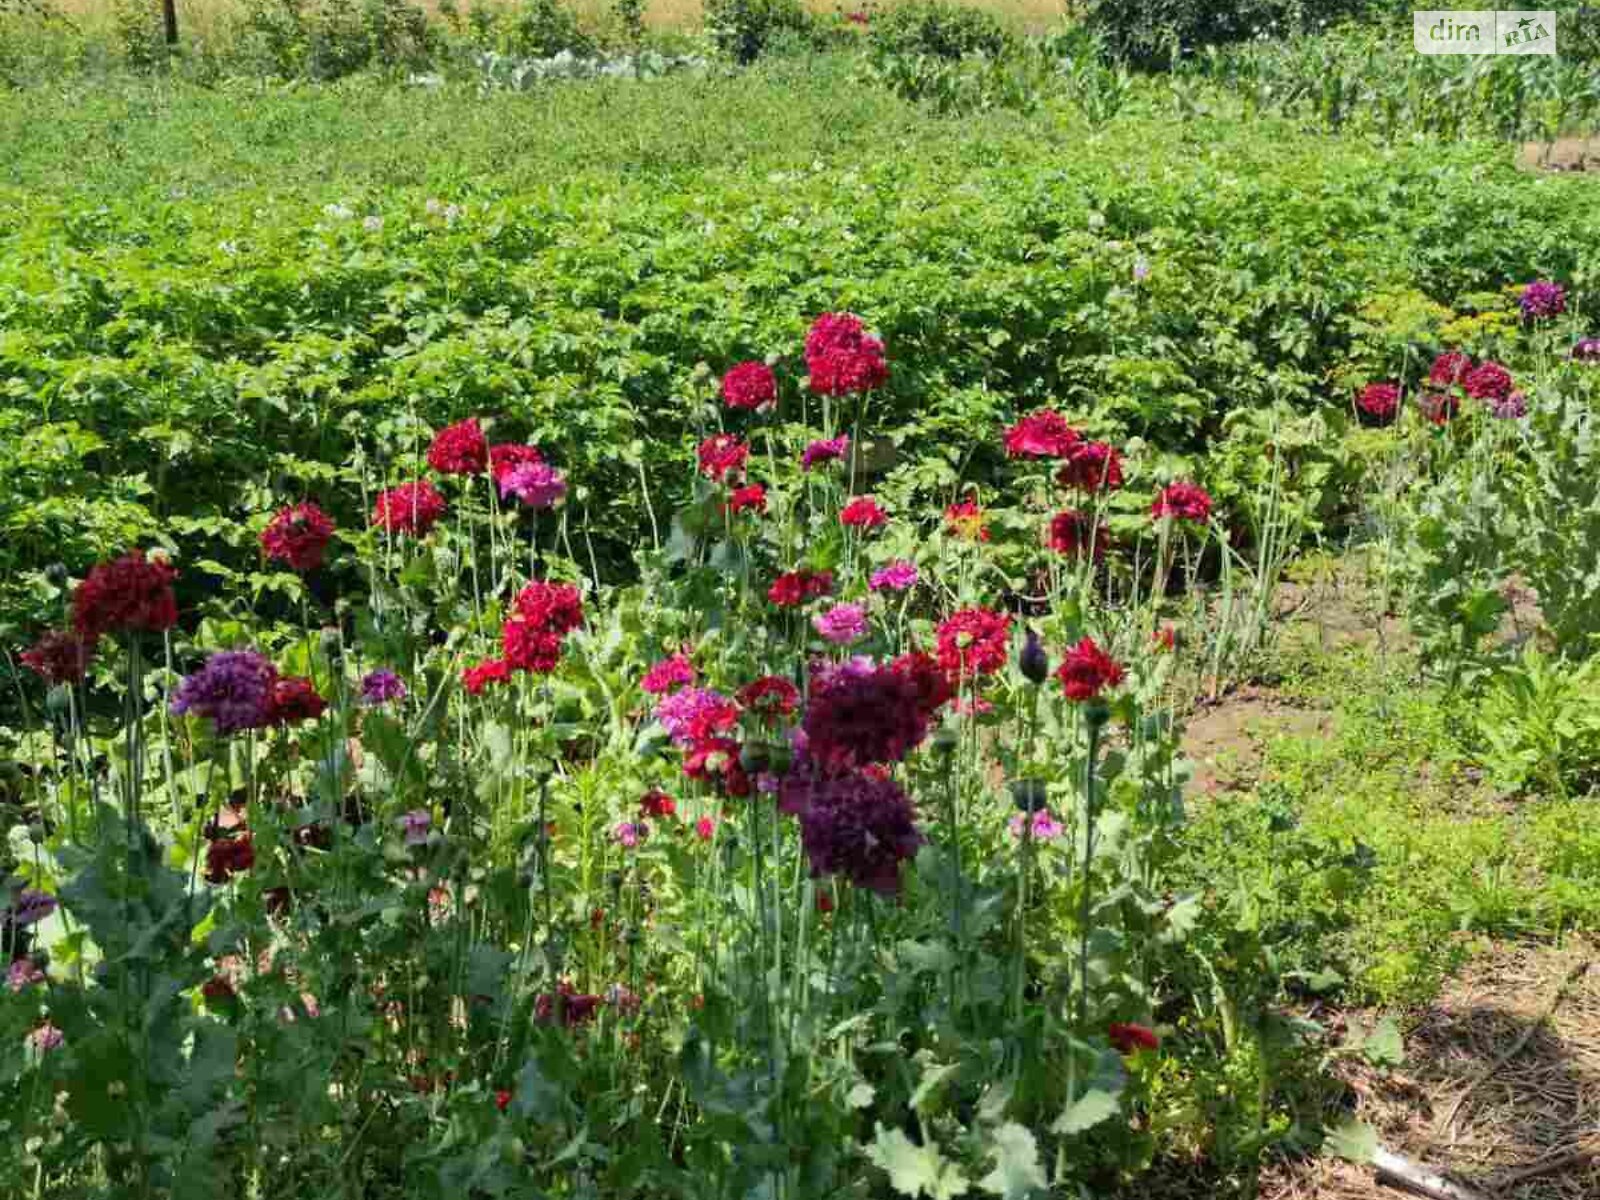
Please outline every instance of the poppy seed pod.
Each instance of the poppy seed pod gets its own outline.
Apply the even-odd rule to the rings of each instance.
[[[1043,780],[1024,778],[1011,781],[1008,785],[1017,808],[1024,813],[1032,814],[1046,808],[1047,798],[1047,787]]]
[[[1020,653],[1018,662],[1020,671],[1027,680],[1036,685],[1041,685],[1049,678],[1049,658],[1038,636],[1032,629],[1027,629],[1024,645]]]

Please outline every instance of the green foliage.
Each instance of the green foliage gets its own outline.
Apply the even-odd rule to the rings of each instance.
[[[706,33],[721,54],[735,63],[750,64],[787,34],[789,39],[803,38],[812,32],[814,21],[799,0],[708,0],[704,7]]]
[[[369,68],[392,69],[417,66],[427,60],[431,33],[425,11],[410,0],[246,0],[243,21],[243,54],[257,72],[284,78],[338,79]]]
[[[1016,40],[994,14],[985,10],[943,0],[904,0],[887,8],[873,18],[869,27],[870,44],[880,54],[921,56],[953,60],[976,54],[999,58],[1015,48]]]
[[[1085,21],[1115,56],[1146,66],[1167,66],[1204,48],[1260,38],[1281,37],[1295,30],[1319,26],[1372,7],[1371,0],[1089,0]]]
[[[497,10],[473,8],[473,20],[479,21],[479,13],[492,14],[492,21],[478,24],[478,40],[501,52],[535,58],[549,57],[565,51],[581,55],[594,51],[594,42],[580,27],[575,10],[560,0],[514,0],[508,6]]]
[[[1493,674],[1475,708],[1476,732],[1482,749],[1481,760],[1498,786],[1513,794],[1536,790],[1554,797],[1586,794],[1600,784],[1600,656],[1572,664],[1548,658],[1530,647],[1518,663],[1509,664]]]

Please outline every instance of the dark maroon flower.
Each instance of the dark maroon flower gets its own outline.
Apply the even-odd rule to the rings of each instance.
[[[219,1003],[233,1000],[236,996],[235,989],[227,977],[219,974],[212,977],[203,984],[201,989],[203,997],[211,1003]]]
[[[926,720],[931,722],[941,708],[954,698],[956,689],[950,675],[935,657],[923,651],[914,649],[893,660],[890,665],[895,672],[908,680],[914,686],[918,705]]]
[[[1088,551],[1096,562],[1103,559],[1109,544],[1109,534],[1105,527],[1097,524],[1090,515],[1080,510],[1070,509],[1057,513],[1051,520],[1049,528],[1049,548],[1058,553],[1076,556]]]
[[[171,628],[177,622],[177,607],[172,585],[177,573],[164,554],[147,558],[143,550],[135,550],[110,562],[95,565],[74,593],[74,626],[80,637],[91,644],[103,634],[114,632],[159,633]]]
[[[916,813],[911,801],[895,782],[860,773],[841,775],[810,775],[797,780],[792,791],[800,826],[802,844],[815,876],[842,875],[856,885],[890,896],[899,890],[899,863],[914,856],[924,840],[915,823]]]
[[[327,702],[316,690],[312,680],[304,677],[288,677],[276,679],[272,690],[268,723],[272,725],[285,725],[318,719],[327,708]]]
[[[208,846],[206,876],[208,882],[219,885],[227,883],[236,874],[247,871],[254,865],[255,857],[251,835],[246,832],[238,836],[221,838],[211,841]]]
[[[899,762],[928,735],[928,719],[916,680],[887,664],[876,666],[864,658],[820,669],[813,678],[808,704],[802,721],[807,756],[828,771],[843,771],[880,763]]]
[[[1472,370],[1474,365],[1470,356],[1460,351],[1450,351],[1438,355],[1430,367],[1428,382],[1435,387],[1447,388],[1460,384]]]
[[[43,635],[34,646],[20,654],[21,662],[51,686],[67,683],[77,683],[83,680],[94,653],[94,645],[72,632],[64,630],[52,630]]]
[[[539,1022],[548,1024],[558,1020],[570,1029],[594,1020],[602,1002],[602,997],[592,994],[578,993],[568,980],[560,980],[555,994],[541,993],[535,998],[535,1016]]]

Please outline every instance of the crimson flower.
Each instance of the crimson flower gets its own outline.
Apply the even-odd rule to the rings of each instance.
[[[1081,703],[1099,698],[1105,689],[1117,686],[1124,678],[1123,669],[1090,638],[1086,637],[1065,653],[1062,663],[1056,672],[1068,700]]]
[[[316,504],[307,502],[285,508],[276,513],[261,534],[260,541],[267,558],[285,563],[296,572],[307,572],[321,566],[326,548],[332,538],[335,528],[334,523]]]
[[[845,505],[840,512],[840,521],[842,525],[852,528],[873,529],[881,527],[887,523],[889,517],[872,496],[858,496]]]
[[[640,806],[640,815],[658,820],[673,817],[678,809],[673,798],[657,788],[652,788],[641,797]]]
[[[446,512],[446,502],[429,481],[424,480],[403,484],[378,494],[371,518],[371,524],[392,533],[424,537]]]
[[[523,588],[514,601],[513,612],[502,627],[503,658],[513,669],[543,674],[554,671],[559,664],[564,636],[581,624],[583,618],[581,597],[576,586],[569,584],[554,584],[536,580]]]
[[[1399,409],[1401,394],[1401,390],[1398,384],[1391,382],[1370,383],[1359,393],[1356,403],[1359,410],[1373,418],[1386,421],[1392,419]]]
[[[831,572],[800,569],[782,574],[776,578],[767,593],[770,602],[780,607],[795,607],[810,599],[825,597],[831,594],[834,580]]]
[[[1141,1049],[1154,1050],[1159,1047],[1159,1038],[1150,1028],[1134,1023],[1111,1023],[1108,1027],[1108,1037],[1111,1043],[1121,1054],[1130,1055]]]
[[[985,608],[977,607],[959,611],[939,625],[937,631],[938,662],[947,674],[961,678],[993,674],[1006,664],[1011,617]]]
[[[489,449],[484,435],[476,418],[469,418],[438,431],[427,452],[427,461],[430,467],[441,474],[458,475],[480,474],[487,469],[489,462]]]
[[[721,482],[729,477],[742,475],[749,455],[749,446],[733,434],[718,434],[703,440],[697,451],[699,470],[710,480]]]
[[[788,679],[769,675],[757,679],[741,688],[736,695],[741,706],[770,721],[792,715],[797,709],[800,699],[798,689]]]
[[[760,361],[746,361],[733,366],[723,377],[721,387],[723,398],[729,408],[758,411],[777,403],[777,382],[771,367]]]
[[[1004,442],[1008,457],[1067,458],[1082,440],[1082,435],[1068,424],[1062,415],[1052,410],[1041,410],[1024,417],[1005,431]]]
[[[514,443],[491,446],[488,452],[491,473],[496,484],[501,483],[506,475],[517,467],[542,464],[544,460],[542,453],[534,446]]]
[[[1118,490],[1123,484],[1122,458],[1119,451],[1107,442],[1078,442],[1072,449],[1069,456],[1057,473],[1057,482],[1063,486],[1091,492]]]
[[[1152,505],[1151,512],[1154,519],[1170,517],[1182,521],[1203,524],[1209,519],[1213,504],[1211,496],[1202,488],[1192,483],[1181,481],[1170,484],[1159,493]]]
[[[1089,551],[1096,562],[1102,560],[1109,543],[1109,532],[1102,526],[1098,525],[1090,515],[1076,508],[1059,512],[1052,517],[1049,527],[1048,542],[1050,550],[1067,555],[1079,555]]]
[[[107,563],[96,564],[77,588],[73,600],[75,630],[85,642],[92,643],[105,633],[121,631],[155,633],[165,631],[177,623],[177,607],[172,585],[177,573],[165,556],[147,558],[143,550],[135,550]]]
[[[1490,361],[1480,365],[1467,374],[1463,381],[1463,387],[1467,395],[1480,400],[1491,401],[1504,400],[1512,391],[1514,383],[1511,373],[1501,364]]]
[[[502,658],[483,661],[462,671],[462,683],[469,695],[478,696],[491,684],[505,683],[509,681],[512,671],[511,664]]]
[[[268,714],[268,723],[272,725],[284,725],[317,719],[327,709],[327,702],[315,689],[313,681],[304,677],[277,678],[273,685]]]
[[[893,670],[911,682],[915,689],[919,708],[927,719],[931,720],[943,706],[955,696],[955,689],[950,675],[935,657],[921,650],[911,650],[892,661],[890,665]]]
[[[1472,370],[1474,365],[1471,356],[1459,351],[1450,351],[1438,355],[1430,367],[1428,382],[1435,387],[1447,388],[1461,383]]]
[[[724,737],[707,737],[691,744],[685,755],[683,772],[686,776],[714,787],[725,796],[744,797],[751,793],[751,782],[740,762],[740,746],[735,740]]]
[[[731,493],[726,506],[728,513],[736,515],[747,510],[765,514],[767,507],[767,499],[765,487],[760,484],[751,484],[736,489]]]
[[[866,334],[862,321],[851,313],[828,313],[817,317],[809,332],[805,344],[809,388],[818,395],[840,396],[868,391],[884,385],[889,375],[882,342]]]

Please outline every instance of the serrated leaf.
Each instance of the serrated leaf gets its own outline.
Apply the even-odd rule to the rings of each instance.
[[[1397,1023],[1393,1017],[1384,1017],[1366,1038],[1361,1047],[1364,1057],[1375,1066],[1399,1066],[1405,1061],[1404,1042]]]
[[[996,1129],[993,1136],[993,1147],[998,1159],[994,1169],[978,1183],[981,1188],[1006,1200],[1021,1200],[1037,1188],[1046,1187],[1047,1180],[1039,1161],[1038,1149],[1033,1134],[1020,1124],[1009,1122]]]
[[[876,1127],[874,1143],[867,1148],[868,1159],[888,1174],[890,1183],[898,1194],[914,1197],[926,1195],[933,1200],[947,1200],[962,1195],[969,1187],[968,1181],[956,1165],[945,1160],[935,1145],[916,1146],[900,1129],[885,1129],[881,1124]]]
[[[1378,1139],[1376,1131],[1368,1125],[1353,1118],[1327,1131],[1322,1147],[1323,1154],[1344,1159],[1353,1163],[1366,1164],[1373,1162],[1378,1149]]]
[[[1051,1127],[1052,1132],[1066,1134],[1081,1133],[1109,1119],[1121,1110],[1116,1096],[1112,1092],[1099,1088],[1092,1088],[1064,1110]]]

